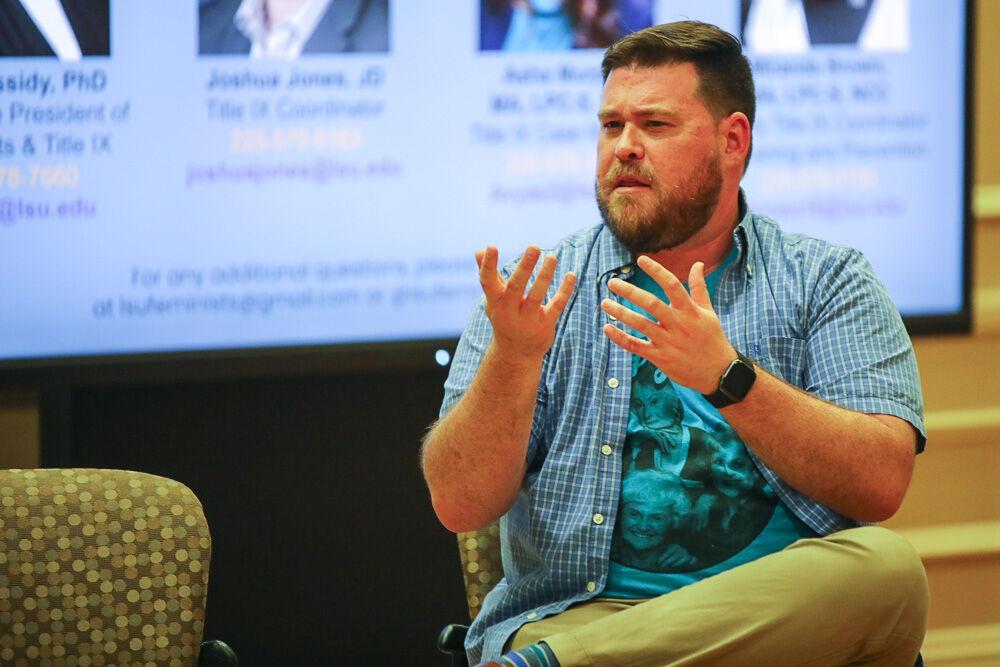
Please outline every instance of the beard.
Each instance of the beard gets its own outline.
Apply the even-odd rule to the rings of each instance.
[[[714,152],[707,155],[695,169],[681,182],[669,189],[664,189],[651,171],[642,167],[621,163],[602,179],[595,182],[595,193],[598,207],[604,223],[618,240],[634,254],[651,253],[674,248],[688,240],[705,226],[717,207],[722,185],[719,154]],[[618,194],[614,193],[614,181],[623,176],[636,176],[650,185],[650,193]],[[650,204],[639,200],[649,194],[655,195]]]

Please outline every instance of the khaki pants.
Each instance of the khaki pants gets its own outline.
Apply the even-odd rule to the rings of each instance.
[[[597,599],[572,606],[563,613],[522,626],[510,643],[514,649],[544,639],[564,667],[579,665],[611,666],[712,665],[768,666],[865,664],[913,667],[925,633],[928,599],[926,576],[921,561],[910,544],[891,531],[875,526],[842,531],[823,538],[799,540],[784,550],[651,600]]]

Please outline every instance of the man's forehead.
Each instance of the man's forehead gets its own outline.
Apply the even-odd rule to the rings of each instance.
[[[693,62],[671,62],[654,65],[646,65],[635,63],[625,66],[615,68],[610,71],[604,85],[606,89],[612,85],[635,85],[640,82],[671,82],[678,83],[688,80],[695,84],[699,81],[698,71]]]
[[[602,90],[601,111],[624,103],[634,108],[650,108],[654,107],[673,108],[690,101],[699,101],[698,87],[700,80],[697,70],[692,63],[685,62],[650,66],[632,66],[617,68],[611,71]]]

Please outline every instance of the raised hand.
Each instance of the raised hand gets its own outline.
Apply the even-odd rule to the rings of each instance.
[[[568,302],[575,283],[575,274],[567,273],[554,296],[547,304],[543,302],[554,276],[557,262],[555,256],[549,255],[543,261],[537,277],[526,293],[531,275],[541,254],[540,248],[532,246],[527,249],[509,279],[505,282],[497,269],[498,253],[496,247],[489,247],[476,253],[481,285],[486,298],[485,311],[493,326],[494,345],[505,354],[528,358],[541,358],[553,343],[556,322]]]
[[[689,277],[690,296],[677,276],[649,257],[641,256],[637,262],[664,291],[670,301],[669,305],[650,293],[619,279],[609,281],[611,291],[649,313],[653,319],[647,318],[610,299],[602,300],[602,309],[636,331],[646,336],[646,340],[629,334],[611,324],[605,326],[604,331],[611,341],[628,351],[647,359],[674,381],[702,393],[713,393],[718,387],[719,378],[731,361],[737,357],[736,352],[725,336],[719,319],[712,306],[705,281],[703,263],[697,262],[692,266]]]

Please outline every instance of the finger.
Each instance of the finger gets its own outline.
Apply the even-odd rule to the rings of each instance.
[[[655,322],[617,303],[610,299],[604,299],[601,304],[602,310],[619,320],[636,331],[644,335],[647,339],[652,340],[659,334],[662,333],[661,327]]]
[[[660,565],[664,568],[676,567],[683,564],[684,558],[680,553],[670,553],[663,558]]]
[[[526,297],[526,303],[536,307],[541,304],[547,292],[553,278],[558,259],[553,255],[548,255],[544,259],[540,270]]]
[[[559,288],[553,297],[545,307],[545,315],[553,320],[558,318],[568,303],[576,282],[576,277],[574,273],[570,272],[565,275]]]
[[[480,268],[479,273],[481,286],[487,299],[491,301],[503,295],[504,289],[504,283],[497,270],[498,252],[495,247],[490,246],[483,250],[477,252],[477,262]]]
[[[658,297],[638,287],[619,279],[613,279],[608,282],[608,287],[612,292],[640,308],[655,320],[662,323],[671,320],[670,307]]]
[[[524,293],[527,285],[541,252],[537,246],[530,246],[524,253],[522,257],[507,283],[508,289],[514,294],[518,295],[518,300]]]
[[[664,291],[670,301],[670,305],[680,308],[690,308],[693,304],[689,295],[680,280],[671,272],[654,260],[646,256],[640,256],[638,264]]]
[[[648,360],[652,345],[647,341],[634,337],[611,324],[606,324],[603,329],[606,336],[616,345],[632,354],[636,354]]]
[[[704,262],[697,262],[692,265],[689,277],[689,283],[692,299],[698,306],[708,309],[712,309],[711,299],[704,276]]]

